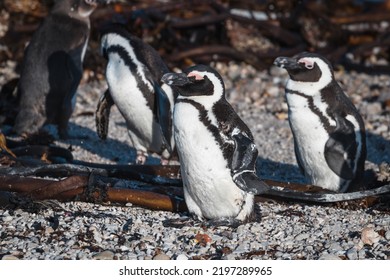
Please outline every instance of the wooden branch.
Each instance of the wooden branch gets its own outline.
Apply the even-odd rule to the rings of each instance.
[[[345,17],[333,17],[329,19],[331,23],[341,25],[346,24],[367,23],[372,23],[376,22],[379,23],[383,21],[390,21],[390,13],[388,12],[376,12],[374,13],[366,13],[353,15]]]
[[[67,149],[55,146],[37,145],[28,145],[24,146],[20,146],[12,149],[12,151],[16,156],[17,157],[26,156],[30,156],[38,158],[42,158],[44,156],[48,159],[50,160],[56,158],[56,157],[61,158],[65,161],[70,162],[73,160],[73,156],[71,152]]]
[[[0,175],[36,176],[67,177],[77,174],[86,175],[93,173],[101,176],[112,177],[142,181],[143,182],[161,185],[181,185],[181,180],[177,179],[179,172],[179,166],[142,165],[117,165],[97,164],[93,164],[82,162],[75,162],[79,164],[58,164],[42,165],[31,167],[16,167],[0,168]],[[82,163],[87,165],[81,165]]]
[[[87,176],[79,176],[75,175],[59,181],[34,178],[26,178],[15,176],[0,176],[0,190],[20,193],[36,200],[55,199],[64,201],[75,200],[94,202],[102,197],[102,202],[107,202],[120,203],[124,204],[129,203],[154,210],[160,210],[176,212],[186,210],[186,206],[182,195],[170,195],[167,191],[165,194],[136,189],[130,189],[114,188],[107,184],[102,188],[101,183],[105,184],[105,178],[100,177],[98,183]]]
[[[181,29],[197,27],[205,25],[213,24],[221,22],[227,19],[230,16],[227,14],[219,14],[217,15],[205,16],[193,18],[185,20],[180,20],[172,21],[170,25],[172,28]]]
[[[240,61],[244,61],[252,65],[258,69],[264,69],[268,67],[260,61],[254,54],[246,53],[238,51],[231,47],[219,45],[211,45],[209,46],[203,46],[176,53],[167,58],[171,61],[177,62],[182,60],[186,58],[190,58],[205,55],[219,55],[226,56],[232,59]]]

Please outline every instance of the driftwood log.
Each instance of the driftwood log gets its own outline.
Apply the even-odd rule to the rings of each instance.
[[[183,195],[182,183],[179,177],[179,166],[141,165],[117,165],[92,164],[77,162],[79,164],[45,164],[29,167],[0,167],[0,191],[4,191],[16,193],[33,200],[40,200],[55,199],[63,201],[78,200],[99,203],[111,202],[124,204],[128,203],[155,210],[161,210],[177,212],[185,211],[186,207]],[[340,194],[326,193],[321,188],[309,185],[268,180],[264,181],[271,187],[271,191],[265,196],[273,199],[307,201],[311,203],[327,203],[376,197],[383,194],[390,193],[390,184],[361,192]],[[257,196],[257,201],[263,200],[265,195]]]

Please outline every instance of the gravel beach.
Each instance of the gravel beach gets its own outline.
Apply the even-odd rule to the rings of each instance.
[[[0,259],[217,259],[376,259],[385,260],[390,259],[390,213],[388,205],[348,207],[348,202],[337,205],[315,205],[267,200],[258,204],[261,218],[256,222],[242,225],[235,229],[226,227],[206,228],[197,225],[178,228],[167,226],[165,222],[170,219],[186,218],[187,213],[175,213],[145,209],[128,204],[124,206],[78,202],[43,201],[39,210],[15,208],[3,202],[0,209]],[[288,75],[284,71],[273,67],[267,71],[260,72],[247,65],[234,63],[226,64],[218,63],[213,65],[223,75],[226,85],[228,99],[253,132],[259,152],[257,170],[260,177],[279,181],[304,182],[304,178],[300,173],[294,156],[293,141],[287,118],[287,106],[284,96],[284,86]],[[130,147],[124,121],[115,106],[112,111],[107,141],[100,140],[96,134],[94,114],[99,96],[106,87],[104,80],[85,78],[80,85],[76,108],[70,122],[70,140],[56,140],[55,144],[67,148],[71,146],[74,159],[91,162],[117,164],[131,164],[135,162],[135,151]],[[367,130],[368,154],[366,169],[381,175],[384,180],[390,180],[384,163],[390,164],[390,90],[390,80],[388,75],[374,76],[352,72],[348,73],[341,70],[336,71],[336,78],[348,94],[364,118]],[[2,73],[1,84],[16,74],[4,71],[14,66],[10,61],[2,63],[0,69]],[[159,164],[160,158],[152,156],[147,159],[147,164]]]

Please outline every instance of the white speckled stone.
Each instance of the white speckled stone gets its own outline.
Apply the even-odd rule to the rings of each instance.
[[[160,254],[159,254],[153,257],[153,260],[168,260],[172,259],[167,255],[162,253]]]
[[[325,253],[323,254],[319,257],[319,260],[339,260],[341,259],[337,256],[332,254]]]
[[[94,255],[93,258],[93,259],[100,260],[113,260],[114,258],[114,253],[111,251],[105,250],[107,251],[104,251]]]
[[[181,254],[177,256],[176,259],[177,260],[188,260],[188,258],[185,254]]]

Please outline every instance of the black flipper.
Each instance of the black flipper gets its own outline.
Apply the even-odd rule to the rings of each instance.
[[[172,132],[172,110],[170,102],[168,97],[164,90],[156,83],[154,83],[154,87],[156,99],[155,105],[157,120],[161,128],[162,133],[164,137],[165,145],[169,152],[172,152],[171,142]]]
[[[343,193],[313,193],[296,191],[284,189],[281,189],[277,187],[271,186],[265,195],[273,197],[280,197],[287,198],[293,200],[307,201],[311,202],[328,203],[346,201],[360,199],[373,196],[382,195],[390,192],[390,185],[385,185],[380,187],[368,190],[359,191],[355,192]]]
[[[255,171],[255,166],[258,153],[257,149],[252,140],[247,137],[243,133],[239,133],[232,136],[235,143],[235,147],[232,159],[231,167],[233,179],[239,188],[247,192],[254,194],[262,194],[268,192],[269,186],[262,181],[256,176]]]
[[[347,123],[343,118],[336,116],[336,120],[337,126],[335,131],[330,134],[330,137],[326,143],[324,152],[326,161],[329,167],[339,176],[344,179],[349,180],[353,180],[355,176],[353,163],[354,161],[354,154],[356,153],[357,147],[356,139],[354,130],[353,126]]]
[[[99,138],[103,139],[103,140],[107,138],[109,122],[110,109],[114,104],[114,102],[110,93],[109,89],[107,89],[101,97],[98,103],[95,117],[97,134],[98,134]]]

